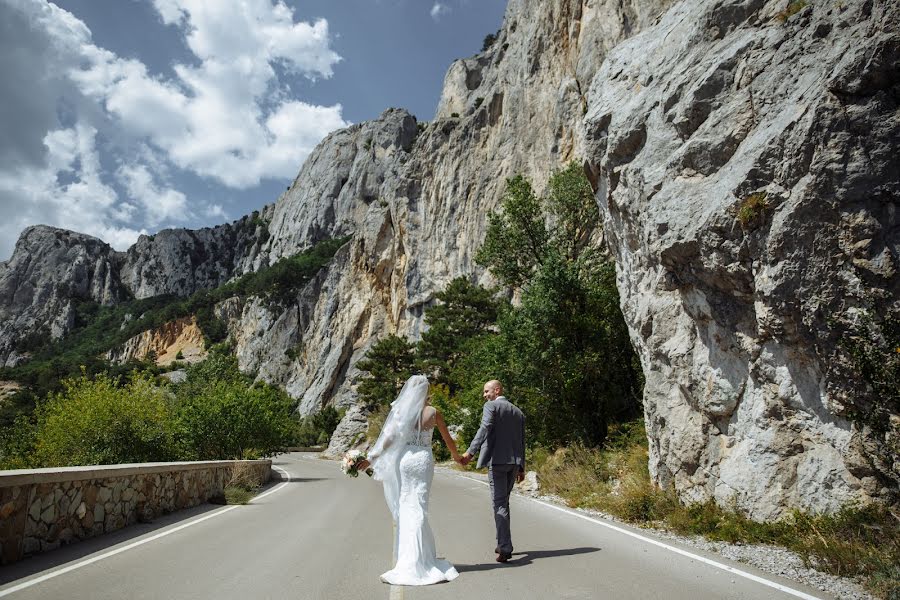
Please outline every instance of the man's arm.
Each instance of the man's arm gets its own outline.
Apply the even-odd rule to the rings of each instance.
[[[483,410],[482,420],[479,428],[468,449],[462,458],[467,463],[471,457],[479,452],[482,445],[489,435],[493,426],[494,411],[490,402],[485,402]]]

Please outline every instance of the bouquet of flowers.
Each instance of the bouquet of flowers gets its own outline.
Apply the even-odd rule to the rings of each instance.
[[[358,450],[350,450],[342,456],[341,467],[342,471],[347,475],[351,477],[357,477],[359,473],[359,465],[367,459],[366,454],[361,452]],[[370,476],[373,474],[372,468],[367,468],[365,472]]]

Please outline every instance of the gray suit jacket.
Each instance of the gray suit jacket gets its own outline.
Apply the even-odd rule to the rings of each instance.
[[[479,468],[492,464],[517,464],[520,470],[525,471],[525,417],[521,410],[502,396],[497,399],[485,402],[481,424],[467,451],[471,455],[479,454],[477,466]]]

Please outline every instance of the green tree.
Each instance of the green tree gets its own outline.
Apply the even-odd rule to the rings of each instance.
[[[435,295],[439,302],[425,310],[425,322],[428,327],[417,346],[418,357],[421,365],[431,376],[433,382],[447,384],[454,390],[459,386],[450,378],[450,374],[464,352],[468,341],[474,337],[488,332],[497,320],[497,303],[491,291],[470,282],[465,277],[459,277],[450,282],[446,289]]]
[[[578,441],[591,445],[601,445],[610,421],[631,417],[640,408],[641,374],[618,303],[613,264],[591,244],[601,225],[592,192],[582,169],[574,163],[551,176],[544,199],[539,201],[528,182],[519,176],[508,180],[500,214],[492,214],[484,243],[476,259],[507,285],[521,289],[521,306],[501,311],[498,325],[499,335],[476,341],[465,366],[469,380],[461,397],[469,409],[467,429],[475,426],[475,405],[484,379],[496,377],[507,383],[508,393],[518,401],[528,417],[530,440],[550,446]],[[475,380],[470,378],[473,371],[480,374]]]
[[[540,202],[536,196],[530,183],[523,176],[519,175],[507,180],[506,190],[502,202],[502,212],[490,214],[485,240],[476,255],[476,262],[489,268],[500,281],[511,287],[520,287],[530,279],[534,271],[545,259],[549,234],[546,228]]]
[[[253,458],[272,455],[289,445],[293,438],[295,426],[292,416],[297,404],[282,389],[262,383],[253,383],[237,369],[236,357],[215,353],[205,361],[188,368],[186,380],[177,386],[176,441],[181,458],[192,460],[215,460]]]
[[[413,373],[415,362],[415,345],[400,337],[393,335],[389,335],[373,345],[367,353],[364,359],[357,362],[357,368],[362,372],[367,373],[358,386],[359,397],[372,407],[382,404],[388,404],[395,399],[405,382]]]
[[[118,379],[101,374],[92,379],[86,375],[63,382],[63,390],[38,405],[35,411],[34,448],[30,462],[35,466],[48,467],[164,461],[173,459],[173,402],[169,393],[156,385],[151,374],[134,372],[123,386]]]
[[[327,406],[317,412],[298,420],[294,443],[301,446],[311,446],[328,444],[334,431],[345,413],[332,406]]]

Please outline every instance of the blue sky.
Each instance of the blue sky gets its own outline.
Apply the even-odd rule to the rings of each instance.
[[[377,117],[386,107],[405,107],[423,121],[433,118],[444,74],[452,60],[479,52],[484,36],[500,28],[506,0],[58,0],[0,0],[0,261],[9,258],[19,233],[28,225],[43,223],[92,234],[123,250],[140,235],[168,227],[198,227],[230,221],[274,200],[292,179],[311,150],[330,130]]]

